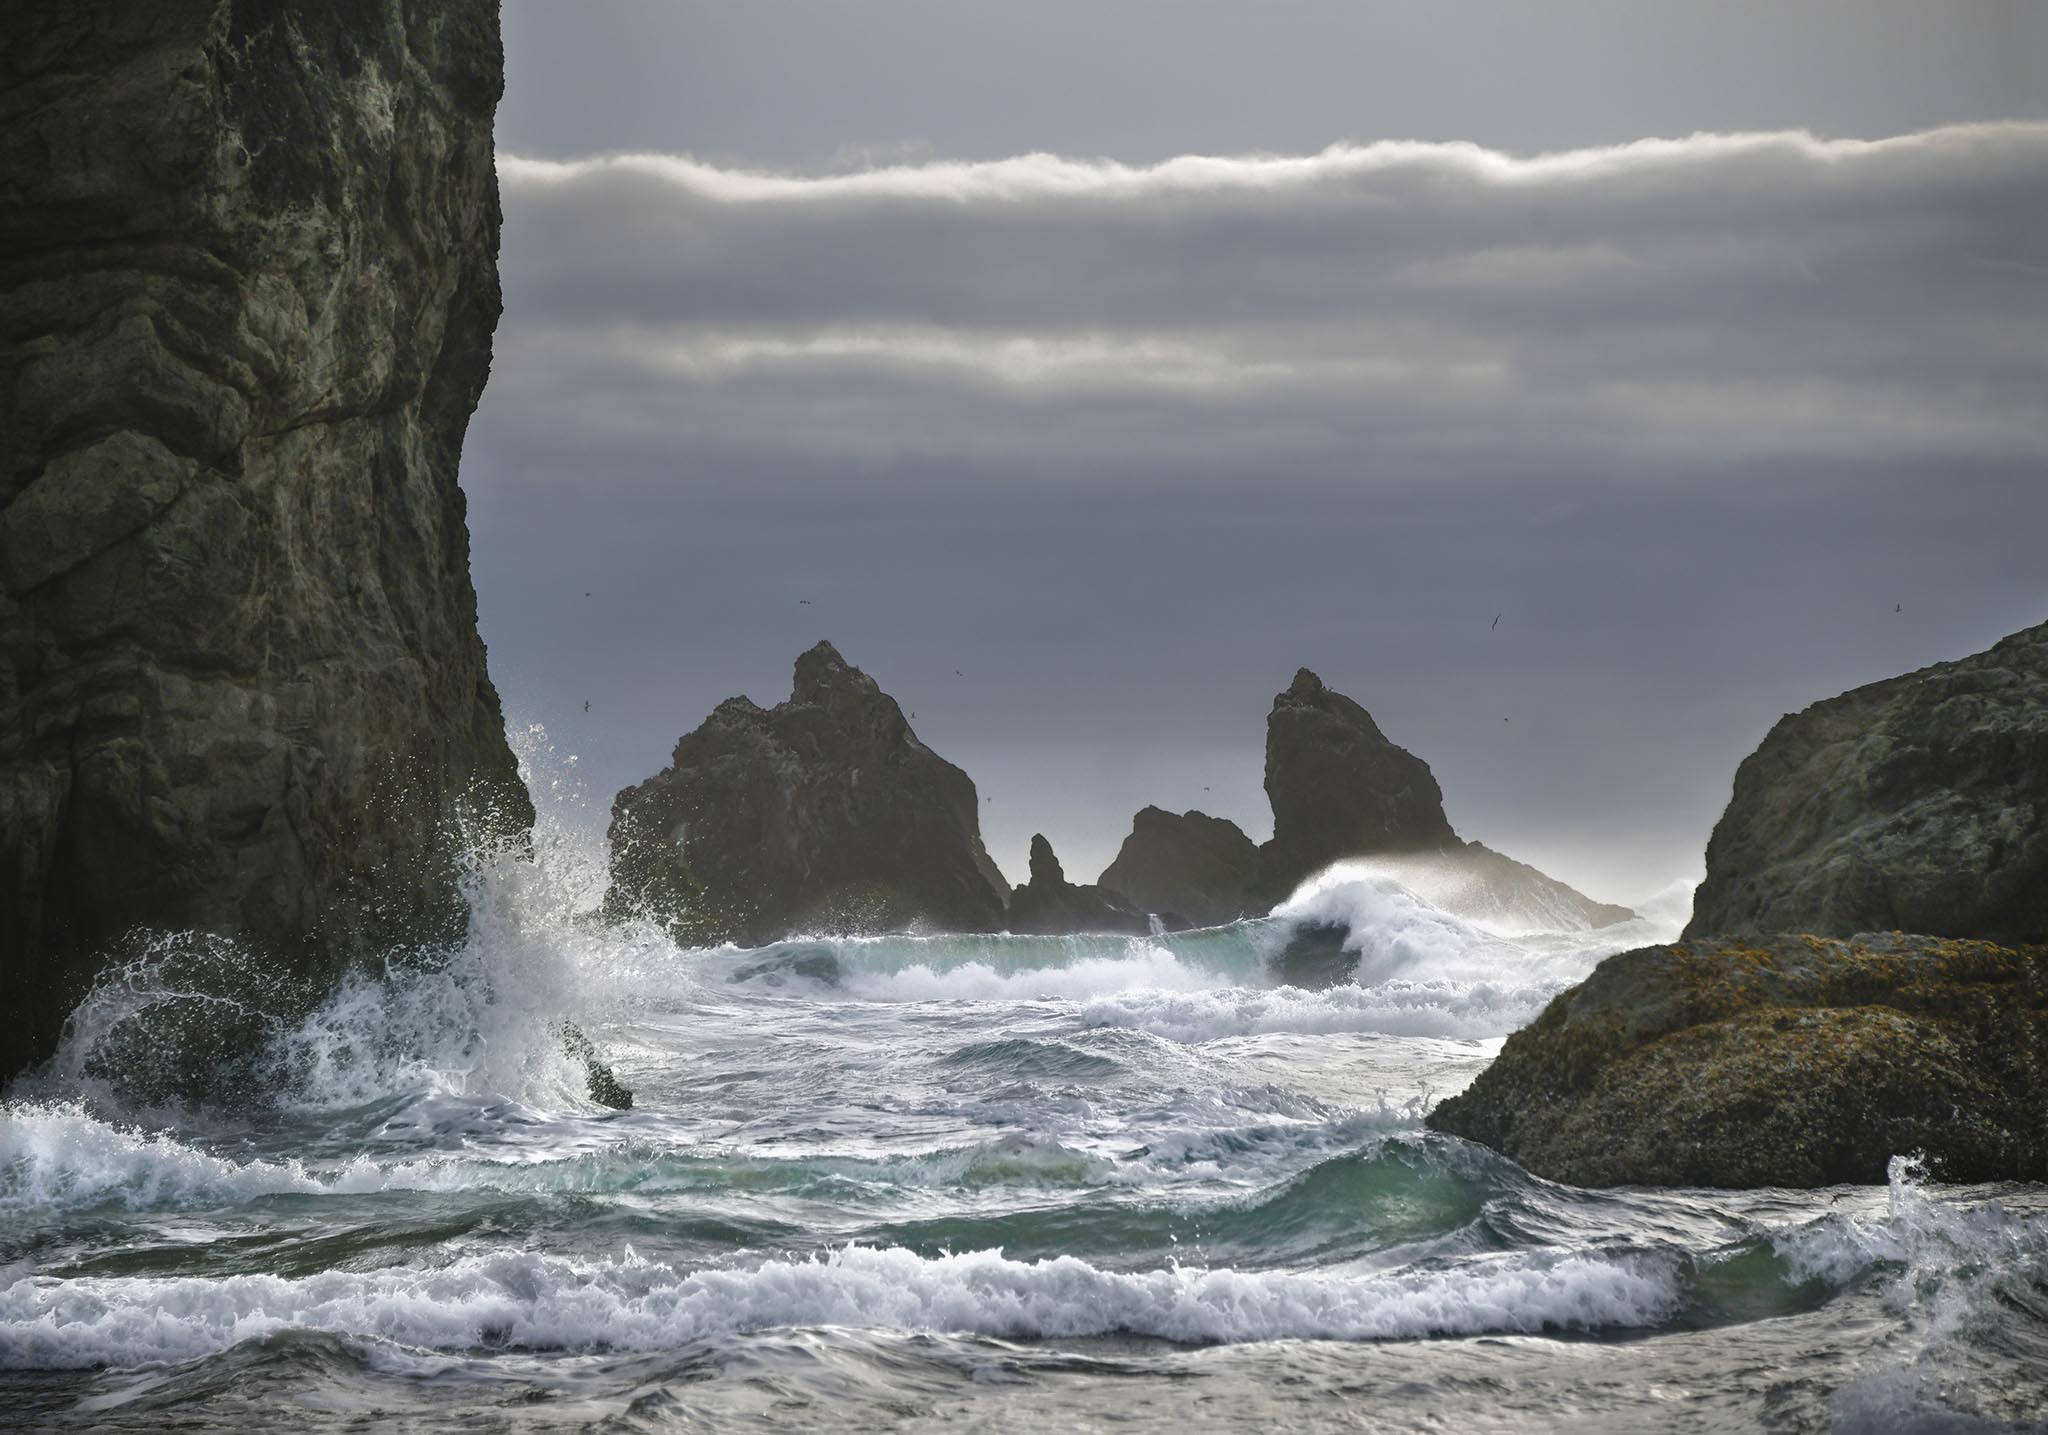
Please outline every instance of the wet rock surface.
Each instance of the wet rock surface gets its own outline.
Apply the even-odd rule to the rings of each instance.
[[[518,832],[532,821],[478,639],[457,458],[487,371],[499,304],[493,114],[503,81],[496,5],[489,0],[270,7],[239,0],[20,0],[0,9],[0,1004],[12,1014],[0,1039],[0,1075],[43,1056],[115,941],[136,928],[228,933],[317,992],[357,953],[458,938],[466,921],[454,864],[472,832]]]
[[[1884,1182],[1891,1157],[1921,1152],[1936,1180],[2048,1180],[2048,949],[1892,933],[1839,939],[1805,935],[1647,947],[1610,958],[1508,1041],[1498,1059],[1463,1093],[1436,1106],[1428,1125],[1491,1146],[1541,1176],[1582,1185],[1806,1186]]]
[[[897,702],[823,641],[797,659],[791,699],[767,710],[740,696],[720,704],[703,724],[678,742],[669,768],[618,794],[613,804],[611,916],[645,913],[685,943],[761,945],[798,933],[859,934],[913,929],[992,931],[1003,927],[1003,882],[980,841],[977,794],[969,776],[918,741]]]
[[[2011,635],[1983,653],[1859,688],[1783,718],[1737,771],[1732,799],[1713,833],[1687,936],[1811,931],[1831,935],[1894,929],[2007,940],[2048,940],[2048,623]]]

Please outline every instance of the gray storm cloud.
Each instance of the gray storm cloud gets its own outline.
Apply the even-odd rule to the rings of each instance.
[[[1229,480],[1282,466],[1303,482],[1499,477],[1564,468],[1621,474],[1762,459],[2042,458],[2048,441],[2048,124],[1965,125],[1880,141],[1823,140],[1799,133],[1692,137],[1518,159],[1468,144],[1381,143],[1300,157],[1180,158],[1146,168],[1035,155],[987,163],[938,163],[807,178],[724,170],[675,156],[630,155],[565,162],[502,158],[508,223],[507,286],[522,321],[505,335],[499,374],[544,443],[658,444],[683,433],[698,450],[949,471],[961,483],[997,458],[1004,482],[1025,473],[1144,483]]]
[[[916,711],[919,732],[981,783],[991,850],[1016,873],[1032,832],[1046,831],[1073,872],[1098,872],[1140,805],[1199,806],[1260,830],[1263,709],[1298,664],[1314,666],[1433,763],[1460,829],[1614,898],[1693,870],[1736,764],[1779,714],[1852,685],[1974,650],[2043,614],[2038,534],[2048,527],[2048,124],[1984,123],[1864,142],[1789,133],[1706,135],[1519,159],[1468,144],[1383,143],[1294,157],[1182,158],[1138,166],[1038,155],[793,177],[646,154],[551,162],[504,156],[506,321],[464,464],[492,664],[516,717],[545,721],[599,804],[660,766],[675,738],[731,693],[778,701],[794,654],[827,635]]]

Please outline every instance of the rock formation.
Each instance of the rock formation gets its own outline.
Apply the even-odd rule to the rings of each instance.
[[[492,123],[503,67],[494,0],[267,7],[238,0],[18,0],[0,9],[0,1002],[7,1012],[0,1075],[49,1053],[64,1018],[116,941],[135,927],[226,933],[316,991],[360,948],[458,936],[465,920],[451,871],[465,817],[502,832],[531,823],[478,638],[458,458],[500,310]]]
[[[1859,688],[1782,719],[1736,773],[1732,800],[1712,834],[1686,940],[1705,935],[1893,930],[2010,940],[2048,940],[2048,623],[2010,636],[1983,653]]]
[[[1004,883],[981,844],[976,790],[966,774],[925,747],[911,730],[897,702],[823,641],[797,659],[791,698],[769,711],[740,696],[721,703],[701,726],[678,741],[669,768],[616,796],[611,821],[613,916],[645,912],[686,943],[760,945],[799,932],[873,933],[922,925],[944,930],[991,931],[1003,927]]]
[[[1099,885],[1127,897],[1139,910],[1155,914],[1171,914],[1195,927],[1225,924],[1249,913],[1249,890],[1257,872],[1258,848],[1234,823],[1196,811],[1176,814],[1149,805],[1134,816],[1131,833],[1125,838],[1114,861],[1100,874]]]
[[[1255,895],[1262,907],[1284,899],[1299,882],[1339,859],[1382,854],[1443,851],[1459,842],[1443,812],[1441,791],[1426,762],[1388,740],[1362,705],[1327,688],[1316,674],[1304,668],[1275,700],[1268,721],[1264,783],[1273,813],[1274,836],[1260,848]]]
[[[1505,933],[1556,932],[1604,928],[1635,919],[1637,914],[1627,907],[1596,901],[1537,869],[1474,841],[1463,842],[1444,852],[1388,862],[1389,871],[1428,902],[1489,929]]]
[[[1610,958],[1515,1036],[1465,1093],[1442,1102],[1427,1119],[1430,1127],[1484,1143],[1546,1178],[1587,1185],[1664,1184],[1740,1187],[1883,1182],[1891,1156],[1922,1152],[1937,1180],[2048,1180],[2048,949],[1889,934],[1844,940],[1806,936],[1644,948]]]
[[[1070,884],[1048,841],[1041,834],[1033,834],[1029,854],[1029,883],[1015,888],[1009,899],[1007,925],[1010,931],[1020,934],[1120,933],[1144,935],[1152,930],[1149,914],[1118,893],[1099,886]]]

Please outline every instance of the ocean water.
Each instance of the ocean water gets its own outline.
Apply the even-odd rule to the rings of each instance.
[[[1901,1152],[1889,1187],[1798,1191],[1572,1190],[1421,1125],[1429,1104],[1467,1084],[1511,1032],[1609,951],[1671,935],[1686,893],[1609,932],[1507,930],[1433,903],[1396,869],[1338,868],[1261,921],[1153,939],[909,938],[796,942],[758,951],[678,949],[656,932],[595,922],[604,864],[584,813],[558,791],[533,860],[478,859],[470,943],[447,968],[363,977],[274,1041],[275,1086],[261,1099],[201,1108],[124,1103],[92,1056],[114,1018],[164,998],[144,968],[89,1001],[52,1068],[17,1087],[0,1115],[0,1430],[609,1431],[790,1429],[1977,1430],[2048,1428],[2048,1189],[1930,1187]],[[595,1106],[560,1034],[567,1019],[596,1041],[638,1100],[624,1113]],[[1305,928],[1345,932],[1316,964],[1289,957]]]

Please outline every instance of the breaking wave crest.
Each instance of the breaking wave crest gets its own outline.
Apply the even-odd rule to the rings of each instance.
[[[1680,1299],[1670,1263],[1647,1257],[1529,1256],[1458,1272],[1347,1276],[1177,1268],[1123,1273],[1068,1256],[1025,1264],[992,1251],[924,1258],[904,1250],[851,1247],[817,1257],[687,1273],[628,1253],[616,1260],[585,1261],[516,1252],[461,1257],[433,1270],[335,1271],[298,1279],[267,1276],[50,1282],[24,1275],[0,1291],[0,1353],[15,1367],[54,1368],[189,1360],[289,1328],[315,1330],[429,1350],[633,1351],[673,1348],[717,1334],[782,1327],[837,1326],[1032,1338],[1126,1333],[1183,1342],[1222,1343],[1293,1338],[1367,1340],[1500,1331],[1593,1330],[1649,1326],[1668,1315]]]

